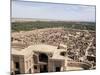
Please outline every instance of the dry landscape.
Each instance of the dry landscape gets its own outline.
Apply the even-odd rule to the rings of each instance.
[[[96,41],[95,37],[96,39],[95,31],[90,30],[86,30],[72,29],[56,28],[45,28],[43,29],[36,29],[29,31],[28,31],[12,32],[12,35],[11,40],[12,46],[13,48],[17,48],[19,50],[23,49],[31,45],[38,44],[46,44],[50,45],[57,46],[60,44],[66,45],[67,47],[67,51],[66,49],[67,55],[68,57],[75,61],[82,62],[86,62],[92,65],[90,69],[95,69],[96,63],[96,58],[95,60],[96,54]]]
[[[62,4],[41,2],[37,2],[19,1],[16,0],[12,1],[12,8],[11,27],[11,75],[22,74],[32,74],[37,73],[56,72],[76,71],[85,70],[95,70],[96,68],[96,16],[95,10],[96,12],[96,6],[94,5],[90,5],[70,4]]]

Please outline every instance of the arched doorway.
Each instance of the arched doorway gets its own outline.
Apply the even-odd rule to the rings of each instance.
[[[48,56],[46,54],[42,53],[40,53],[39,56],[39,61],[42,62],[48,62]]]

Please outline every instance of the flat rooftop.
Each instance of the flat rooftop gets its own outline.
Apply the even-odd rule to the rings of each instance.
[[[27,55],[33,52],[37,52],[46,53],[53,53],[54,54],[54,58],[57,57],[58,59],[59,52],[63,51],[67,51],[63,49],[58,49],[56,48],[58,47],[49,45],[43,44],[39,44],[37,45],[33,45],[29,46],[26,48],[19,51],[19,50],[12,48],[12,50],[11,54],[16,55]]]

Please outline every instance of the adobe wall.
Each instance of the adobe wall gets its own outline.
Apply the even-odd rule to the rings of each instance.
[[[64,61],[60,60],[54,60],[50,59],[48,62],[48,72],[55,72],[56,71],[56,67],[60,67],[60,71],[64,71]]]

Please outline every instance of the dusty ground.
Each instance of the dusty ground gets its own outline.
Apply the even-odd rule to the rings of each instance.
[[[12,34],[12,47],[14,47],[20,49],[21,49],[33,44],[43,43],[51,45],[57,46],[61,43],[65,45],[67,45],[67,52],[69,57],[77,61],[78,60],[80,60],[78,59],[85,56],[86,49],[87,50],[88,48],[88,55],[92,55],[95,56],[96,54],[96,42],[95,37],[96,39],[95,32],[96,31],[80,30],[74,30],[70,29],[66,30],[68,29],[58,28],[48,28],[44,29],[38,29],[30,31],[26,31],[14,32]]]

